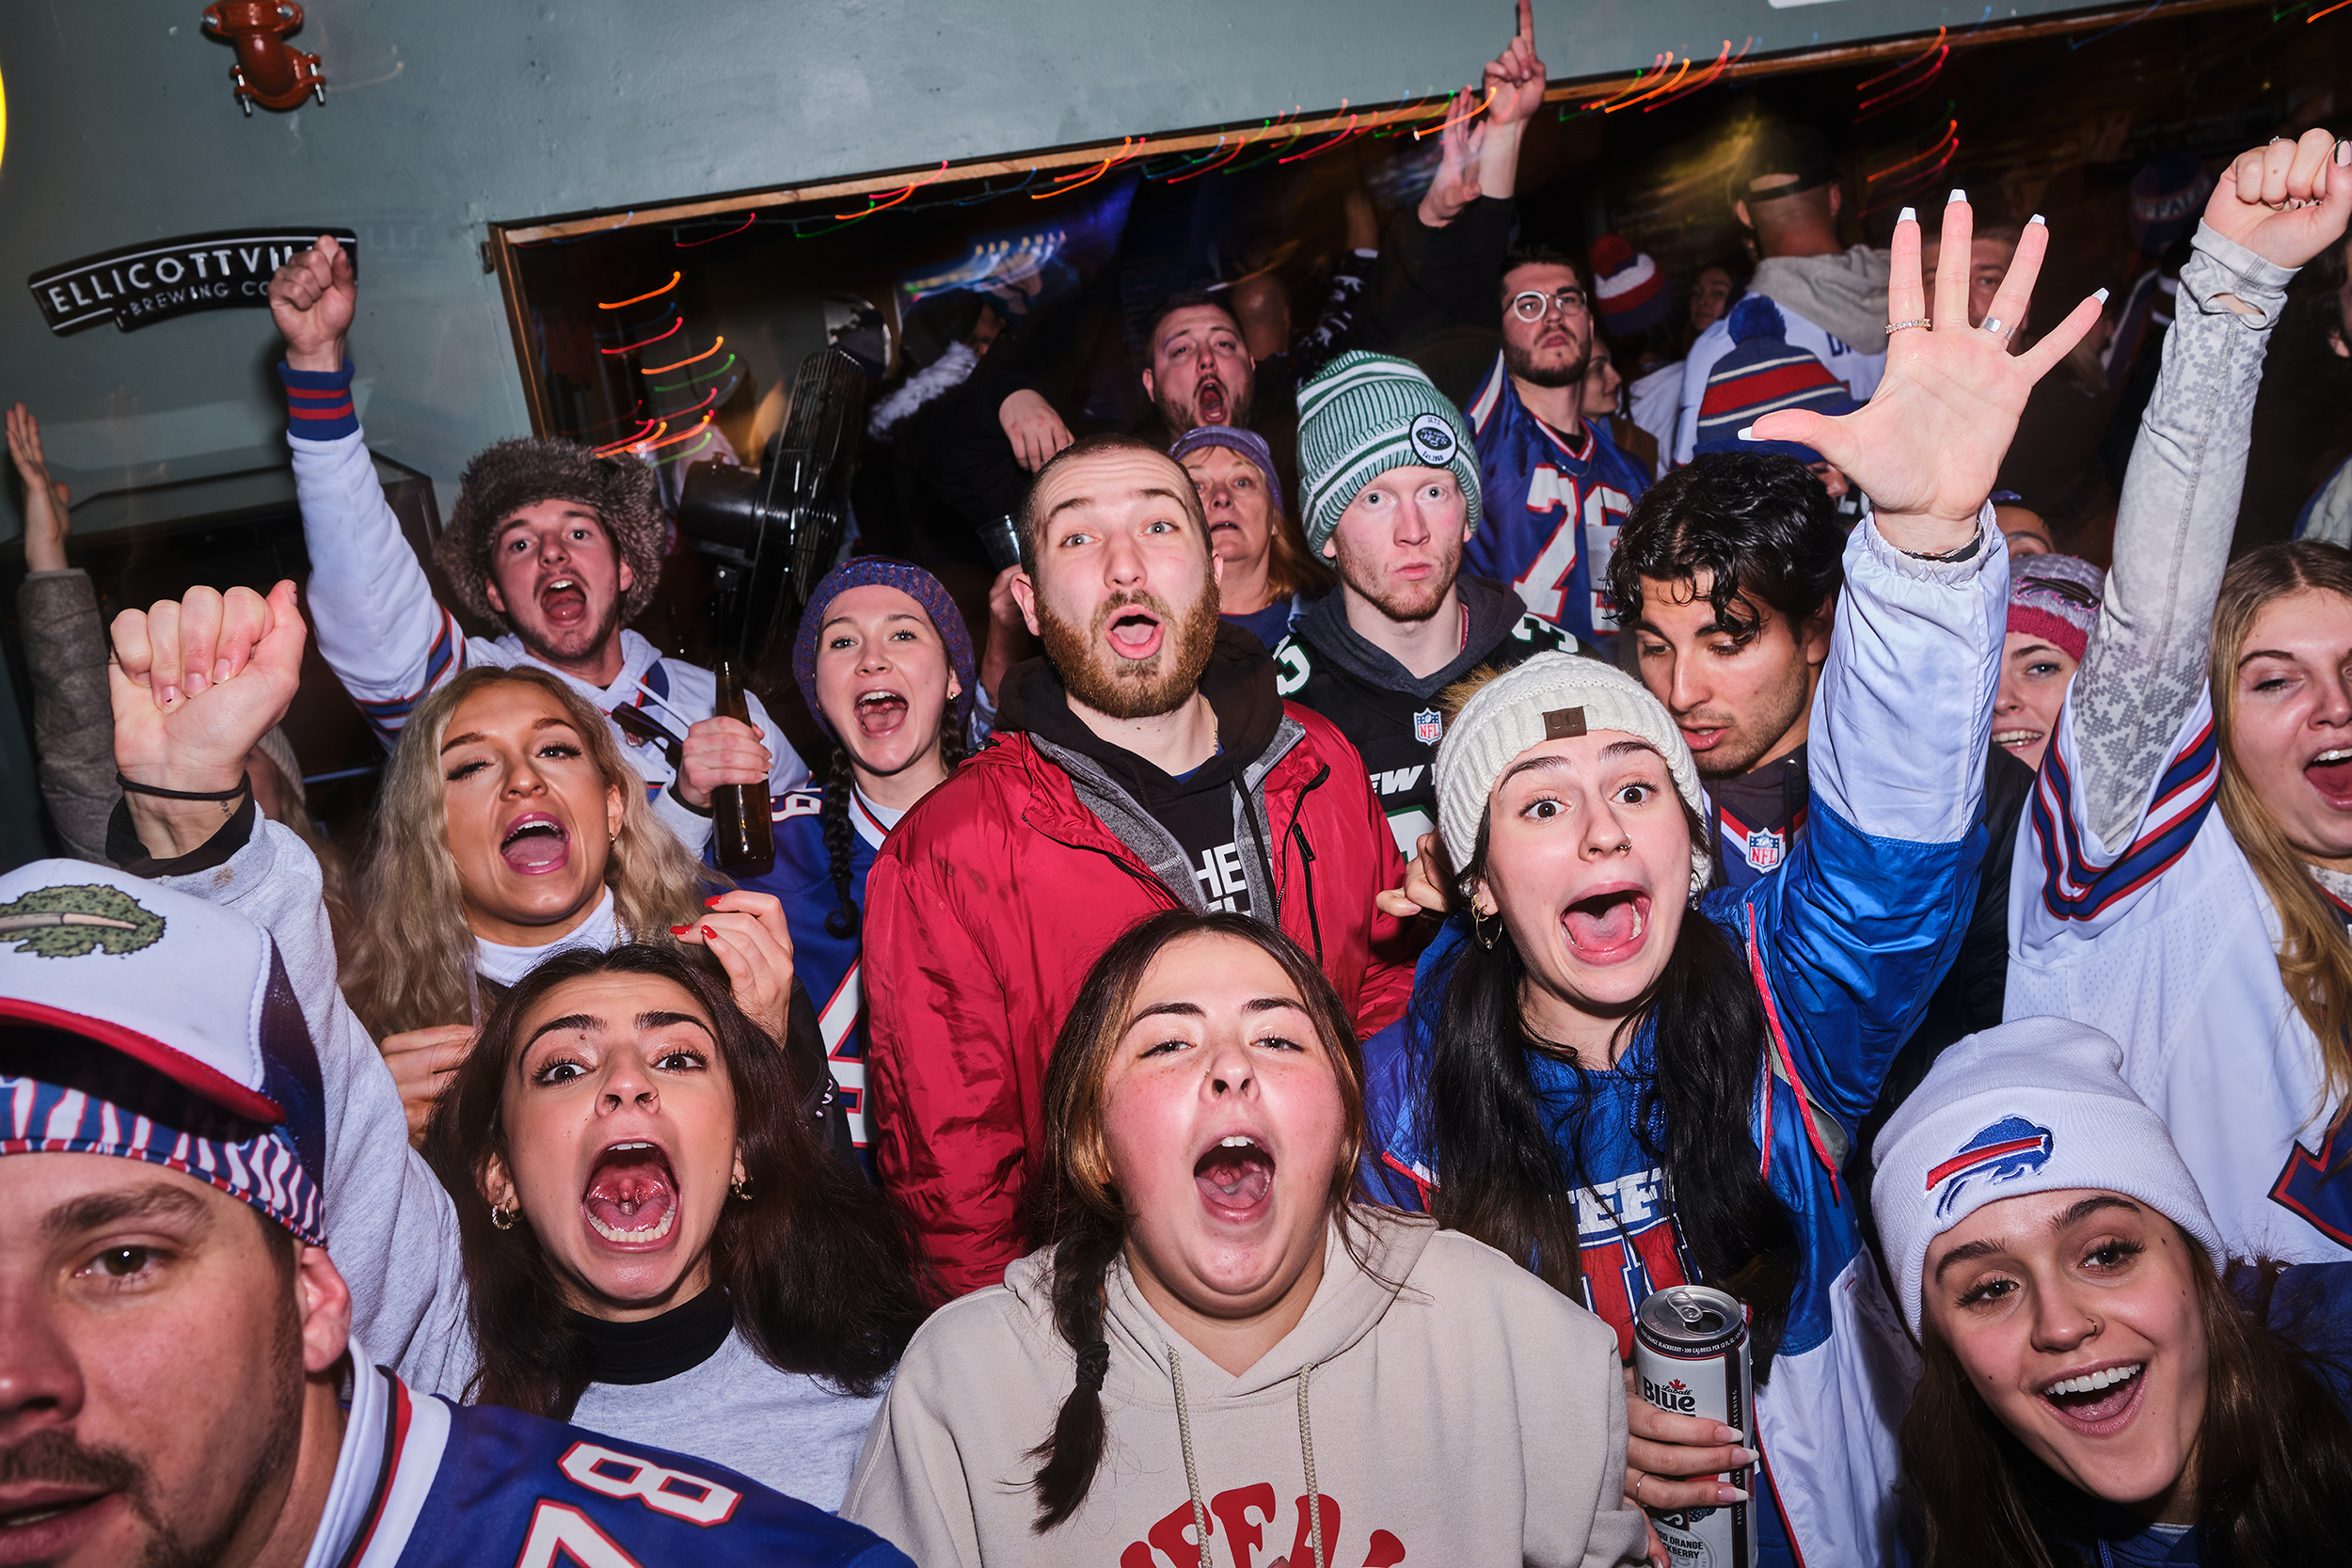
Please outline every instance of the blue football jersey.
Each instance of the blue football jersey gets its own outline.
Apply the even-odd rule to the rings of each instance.
[[[362,1370],[322,1530],[331,1550],[348,1533],[343,1550],[320,1559],[355,1568],[636,1568],[682,1563],[701,1568],[913,1568],[907,1556],[868,1530],[706,1461],[637,1446],[512,1409],[416,1397],[389,1371]]]
[[[1483,518],[1465,548],[1461,570],[1511,585],[1532,614],[1565,627],[1614,661],[1616,630],[1614,606],[1607,587],[1608,568],[1620,529],[1650,478],[1642,466],[1614,445],[1604,430],[1588,420],[1574,439],[1542,422],[1521,404],[1501,355],[1466,409],[1479,452]]]
[[[840,906],[824,842],[822,790],[795,790],[772,797],[771,811],[776,858],[769,872],[737,879],[740,888],[776,895],[784,908],[793,948],[793,969],[815,1005],[834,1083],[843,1098],[852,1139],[871,1177],[874,1173],[868,1137],[866,1079],[866,1024],[862,985],[860,935],[835,936],[826,923]],[[866,879],[888,828],[854,789],[850,794],[852,897],[862,911]]]

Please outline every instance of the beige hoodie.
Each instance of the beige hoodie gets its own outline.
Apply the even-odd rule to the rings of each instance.
[[[1322,1281],[1301,1323],[1248,1372],[1233,1377],[1183,1340],[1142,1298],[1122,1260],[1107,1275],[1104,1458],[1085,1505],[1057,1529],[1036,1535],[1032,1456],[1075,1382],[1075,1356],[1051,1322],[1049,1255],[1033,1255],[1009,1268],[1004,1284],[958,1300],[934,1315],[911,1343],[853,1474],[843,1514],[885,1535],[925,1568],[1017,1564],[1047,1568],[1198,1568],[1188,1446],[1216,1568],[1312,1568],[1307,1498],[1311,1483],[1320,1498],[1326,1568],[1639,1563],[1645,1539],[1643,1517],[1624,1502],[1625,1400],[1613,1333],[1597,1318],[1479,1242],[1391,1210],[1357,1207],[1355,1230],[1369,1273],[1332,1236]]]

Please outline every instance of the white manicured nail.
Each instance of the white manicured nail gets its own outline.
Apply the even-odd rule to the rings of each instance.
[[[1950,193],[1947,198],[1947,204],[1961,203],[1966,201],[1966,195],[1963,189],[1954,188]]]
[[[1917,222],[1915,209],[1909,206],[1904,206],[1899,214],[1898,223]]]
[[[2110,291],[2105,286],[2095,291],[2093,297],[2099,304],[2104,305],[2109,297]]]
[[[2028,221],[2029,225],[2042,225],[2046,227],[2046,222],[2044,216],[2037,213],[2030,217]]]
[[[1740,428],[1736,434],[1737,438],[1743,441],[1753,441],[1757,438],[1753,426]]]

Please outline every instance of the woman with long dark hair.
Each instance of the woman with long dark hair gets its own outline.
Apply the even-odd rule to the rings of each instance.
[[[2352,1182],[2329,1178],[2352,1152],[2352,553],[2312,541],[2266,546],[2229,562],[2264,356],[2297,266],[2342,242],[2352,214],[2352,156],[2324,130],[2242,153],[2207,200],[2153,396],[2124,480],[2107,589],[2045,756],[2012,870],[2006,1017],[2067,1016],[2108,1033],[2122,1046],[2124,1079],[2168,1122],[2232,1252],[2299,1262],[2352,1259]]]
[[[2352,1560],[2352,1420],[2347,1420],[2346,1331],[2352,1331],[2352,1263],[2288,1265],[2233,1259],[2166,1126],[2123,1082],[2116,1042],[2083,1023],[2050,1018],[2017,1021],[1966,1039],[1945,1053],[1878,1140],[1873,1208],[1906,1319],[1922,1342],[1925,1369],[1901,1427],[1907,1543],[1919,1568],[2267,1564]]]
[[[771,869],[740,879],[742,891],[776,896],[792,938],[792,966],[814,1004],[830,1070],[843,1092],[850,1138],[870,1174],[865,1078],[866,1031],[861,938],[866,879],[887,834],[965,755],[977,676],[970,637],[954,601],[940,581],[919,566],[884,557],[857,557],[820,578],[802,616],[795,645],[794,673],[809,714],[835,743],[821,789],[790,792],[772,800],[776,858]]]
[[[1889,1064],[1957,948],[1982,846],[1982,765],[2003,640],[2008,562],[1986,499],[2027,391],[2097,315],[2090,300],[2026,355],[2009,356],[2003,333],[1969,327],[1962,278],[1940,277],[1931,330],[1919,280],[1918,227],[1906,212],[1894,239],[1887,374],[1868,406],[1839,419],[1785,410],[1756,421],[1755,436],[1808,445],[1853,477],[1876,508],[1849,542],[1833,638],[1813,705],[1808,830],[1778,873],[1743,888],[1708,892],[1712,863],[1697,769],[1674,717],[1636,679],[1595,661],[1544,655],[1484,684],[1450,717],[1436,768],[1453,918],[1423,958],[1407,1018],[1367,1044],[1376,1190],[1487,1242],[1599,1312],[1631,1355],[1634,1312],[1650,1291],[1685,1281],[1714,1285],[1747,1303],[1759,1390],[1759,1422],[1747,1431],[1634,1405],[1627,1494],[1652,1511],[1714,1508],[1752,1500],[1722,1475],[1766,1458],[1757,1503],[1768,1560],[1873,1561],[1887,1555],[1893,1423],[1853,1418],[1883,1405],[1904,1347],[1869,1321],[1876,1282],[1836,1170]],[[2047,242],[2033,225],[2003,286],[1994,321],[2018,319]],[[1699,460],[1754,469],[1794,459],[1726,453]],[[1970,214],[1956,192],[1944,226],[1964,236]]]
[[[284,972],[256,1006],[302,1008],[315,1059],[271,1064],[272,1093],[319,1109],[324,1146],[303,1151],[321,1179],[340,1268],[351,1287],[355,1332],[421,1393],[499,1402],[716,1460],[820,1507],[836,1507],[884,1377],[924,1312],[911,1227],[892,1201],[818,1141],[826,1081],[744,1011],[712,958],[672,943],[597,943],[551,956],[503,990],[433,1116],[430,1160],[413,1148],[393,1075],[339,990],[316,863],[292,832],[236,806],[244,757],[294,695],[305,637],[290,582],[268,598],[234,589],[208,622],[178,618],[193,668],[230,671],[198,695],[153,696],[157,617],[128,611],[115,624],[117,761],[126,773],[171,779],[173,795],[141,801],[146,873],[243,913],[269,931]]]
[[[1276,928],[1245,915],[1171,911],[1143,920],[1115,942],[1088,974],[1055,1047],[1044,1090],[1046,1166],[1032,1193],[1043,1249],[1009,1266],[1004,1282],[944,1307],[910,1347],[842,1509],[931,1568],[1273,1561],[1307,1568],[1415,1562],[1592,1566],[1638,1561],[1645,1527],[1620,1497],[1625,1404],[1608,1330],[1592,1317],[1470,1239],[1355,1199],[1354,1175],[1364,1131],[1361,1067],[1348,1013],[1311,957]]]

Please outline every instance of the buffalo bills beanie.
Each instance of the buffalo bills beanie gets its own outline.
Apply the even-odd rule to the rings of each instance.
[[[1915,1336],[1921,1326],[1924,1264],[1932,1241],[1987,1204],[2045,1192],[2082,1189],[2109,1192],[2144,1203],[2169,1218],[2202,1246],[2217,1268],[2224,1261],[2224,1245],[2198,1187],[2160,1117],[2122,1080],[2122,1049],[2106,1034],[2071,1019],[2035,1018],[2009,1022],[1961,1040],[1941,1054],[1919,1087],[1903,1103],[1875,1141],[1872,1205],[1886,1263],[1907,1323]]]

